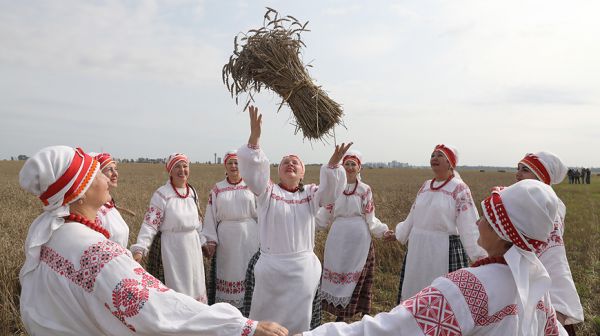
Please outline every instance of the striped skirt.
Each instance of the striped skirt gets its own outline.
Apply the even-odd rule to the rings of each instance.
[[[457,270],[462,268],[469,267],[469,259],[463,246],[459,235],[449,235],[449,258],[448,273],[453,272]],[[400,275],[399,288],[397,299],[397,304],[400,304],[403,283],[405,275],[406,259],[406,253],[405,255]]]
[[[372,289],[374,274],[375,258],[374,245],[372,241],[371,242],[367,258],[360,277],[352,294],[349,304],[344,309],[341,305],[335,306],[325,300],[322,301],[323,310],[324,310],[338,317],[345,318],[350,318],[358,313],[366,314],[370,313],[372,298]]]

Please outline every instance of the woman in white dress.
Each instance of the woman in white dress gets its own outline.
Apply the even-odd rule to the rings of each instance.
[[[358,313],[367,314],[371,311],[372,288],[375,260],[374,246],[370,234],[377,238],[395,235],[392,231],[375,216],[375,207],[371,187],[360,179],[362,155],[354,150],[344,156],[342,163],[346,173],[347,185],[342,195],[338,197],[334,204],[330,204],[320,210],[318,218],[318,225],[333,223],[329,231],[325,245],[323,271],[321,283],[321,293],[324,310],[336,316],[338,321],[342,321],[346,318],[350,318]]]
[[[431,284],[400,304],[389,312],[381,313],[373,317],[367,315],[360,321],[350,324],[339,322],[325,324],[309,332],[305,332],[303,336],[418,336],[441,335],[470,336],[480,335],[497,336],[513,335],[518,336],[534,336],[567,335],[558,321],[549,296],[550,278],[534,252],[537,247],[544,245],[552,229],[552,222],[557,212],[558,200],[552,189],[538,181],[528,180],[519,182],[505,189],[497,188],[481,204],[484,216],[477,221],[479,233],[478,244],[485,249],[489,257],[478,260],[471,267],[458,270],[436,279]]]
[[[100,207],[97,216],[99,223],[108,230],[111,236],[111,240],[121,245],[123,247],[127,249],[129,237],[129,227],[121,215],[115,203],[113,196],[111,194],[111,199]],[[106,153],[89,153],[99,162],[101,172],[108,178],[109,190],[112,190],[118,186],[118,179],[119,175],[116,162],[115,162],[110,154]]]
[[[99,207],[110,199],[107,176],[99,173],[99,163],[81,150],[63,146],[53,146],[42,149],[27,160],[20,172],[19,179],[22,188],[40,198],[44,205],[42,214],[31,224],[25,244],[25,261],[19,276],[22,289],[20,299],[21,318],[29,335],[202,335],[227,336],[231,335],[286,336],[286,329],[275,323],[254,321],[244,318],[236,308],[226,303],[209,306],[168,288],[146,272],[121,245],[109,240],[110,233],[94,221]]]
[[[230,151],[225,155],[223,160],[226,172],[226,178],[214,185],[209,195],[205,218],[202,232],[207,241],[205,247],[208,257],[212,257],[216,250],[215,261],[211,270],[211,280],[209,284],[209,304],[217,302],[227,302],[240,309],[242,309],[245,291],[245,275],[249,260],[258,250],[258,230],[255,195],[248,188],[239,173],[237,151]]]
[[[255,284],[250,311],[250,319],[261,319],[264,315],[283,325],[291,331],[298,332],[309,329],[312,311],[312,305],[321,275],[321,264],[313,251],[315,232],[315,216],[320,206],[333,203],[345,188],[345,173],[339,163],[351,144],[337,146],[328,164],[321,167],[320,178],[320,185],[302,183],[305,170],[304,164],[297,155],[292,154],[284,156],[278,168],[280,183],[276,184],[270,180],[270,162],[259,146],[262,116],[258,112],[257,108],[250,106],[250,115],[251,133],[247,145],[242,146],[238,151],[240,173],[249,188],[257,197],[260,248],[261,254],[254,268]]]
[[[207,303],[204,268],[203,264],[201,235],[202,225],[199,216],[197,204],[198,197],[195,190],[189,185],[188,180],[190,172],[189,165],[189,160],[186,155],[179,153],[174,153],[166,160],[166,169],[170,177],[166,184],[160,187],[153,195],[138,234],[137,242],[130,247],[135,260],[139,262],[143,256],[147,255],[155,237],[159,234],[160,248],[156,255],[150,255],[151,259],[159,258],[164,272],[165,284],[170,288],[188,295],[201,302]]]
[[[564,222],[566,213],[566,205],[558,198],[559,205],[557,215],[554,221],[554,227],[547,244],[536,250],[536,254],[547,270],[552,280],[552,285],[550,289],[550,296],[559,321],[563,324],[571,336],[576,334],[574,324],[583,322],[584,318],[583,309],[574,283],[566,254],[565,246],[563,237],[565,228]],[[561,160],[555,154],[544,151],[532,154],[527,154],[518,164],[516,180],[535,179],[550,185],[558,184],[563,181],[567,172],[567,168]]]
[[[425,182],[420,189],[410,211],[405,221],[398,224],[395,229],[396,237],[402,244],[409,244],[404,260],[400,277],[398,298],[397,302],[413,296],[437,277],[464,267],[469,266],[469,259],[473,261],[486,256],[486,252],[477,244],[478,233],[475,223],[479,217],[473,201],[469,187],[465,184],[455,170],[458,160],[457,150],[451,146],[440,144],[435,147],[431,155],[430,164],[435,177]]]

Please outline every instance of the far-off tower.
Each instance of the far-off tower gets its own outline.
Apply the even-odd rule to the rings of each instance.
[[[217,164],[217,153],[214,153],[214,164]]]

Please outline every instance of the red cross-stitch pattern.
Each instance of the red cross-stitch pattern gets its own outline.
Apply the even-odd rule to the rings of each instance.
[[[254,321],[249,319],[248,319],[245,324],[242,330],[241,335],[242,336],[247,336],[251,334],[252,332]]]
[[[244,280],[236,281],[228,281],[216,278],[216,290],[223,293],[230,294],[237,294],[244,293],[245,291],[245,282]]]
[[[405,300],[402,304],[414,317],[417,323],[425,335],[430,336],[461,336],[462,334],[459,324],[449,304],[441,292],[433,287],[427,287],[408,300]]]
[[[136,316],[144,306],[149,299],[150,289],[154,289],[160,292],[165,292],[169,290],[163,284],[140,267],[134,269],[134,273],[142,276],[141,281],[134,279],[122,279],[113,290],[112,297],[112,303],[115,310],[112,310],[106,302],[105,307],[118,319],[131,330],[135,332],[135,327],[127,322],[125,318],[130,318]]]
[[[92,292],[97,276],[106,264],[116,257],[126,253],[126,250],[116,243],[108,240],[104,240],[93,245],[86,249],[80,259],[78,271],[73,263],[62,256],[52,249],[44,245],[41,249],[40,259],[52,269],[81,287],[88,292]]]
[[[550,234],[550,236],[547,241],[547,244],[540,247],[536,250],[536,253],[539,258],[542,254],[543,254],[549,249],[553,247],[562,246],[564,246],[564,242],[561,233],[560,227],[560,223],[559,223],[555,221],[554,225],[553,230]]]
[[[463,295],[469,307],[476,326],[485,326],[499,322],[507,316],[513,315],[517,315],[518,309],[516,304],[508,305],[492,315],[488,315],[488,296],[482,283],[471,273],[465,270],[459,270],[446,275],[446,277],[456,284]]]
[[[558,320],[556,319],[556,315],[555,311],[553,307],[546,307],[543,301],[539,300],[537,304],[536,309],[543,311],[546,315],[546,322],[544,330],[544,336],[558,336],[559,334]]]
[[[163,210],[154,206],[150,206],[147,210],[147,211],[144,218],[144,223],[158,230],[158,228],[162,222],[163,220],[164,215]]]
[[[331,270],[327,268],[323,268],[323,279],[335,284],[342,284],[357,283],[361,276],[362,270],[356,272],[340,273]]]

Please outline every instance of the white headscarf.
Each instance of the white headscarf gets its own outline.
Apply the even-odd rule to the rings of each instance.
[[[518,163],[520,163],[528,167],[536,176],[539,180],[549,185],[561,183],[567,173],[568,169],[564,163],[553,153],[542,151],[543,152],[529,153]]]
[[[65,223],[63,217],[69,215],[69,205],[79,199],[88,189],[99,170],[100,166],[98,162],[79,148],[75,149],[67,146],[52,146],[42,149],[26,161],[19,174],[19,182],[23,189],[39,197],[44,205],[44,211],[30,226],[25,244],[25,263],[20,272],[21,282],[27,274],[35,269],[39,263],[41,246],[48,242],[53,233]]]
[[[551,280],[546,270],[534,252],[537,248],[545,244],[553,228],[553,222],[558,210],[558,198],[552,189],[547,185],[537,180],[527,179],[518,182],[506,188],[495,188],[491,196],[487,198],[481,203],[483,211],[485,217],[499,237],[514,244],[505,254],[504,257],[511,271],[519,296],[519,313],[520,335],[533,335],[530,324],[538,302],[550,288]]]

